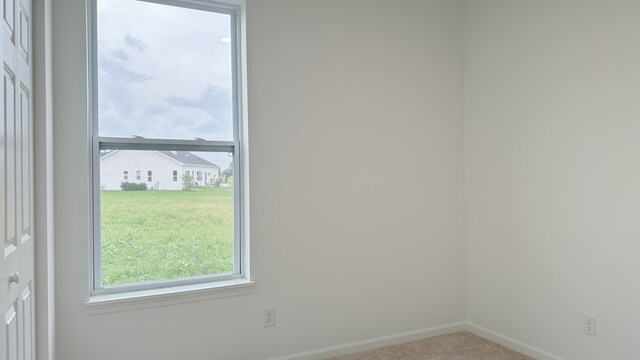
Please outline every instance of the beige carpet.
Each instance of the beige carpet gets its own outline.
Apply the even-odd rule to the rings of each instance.
[[[408,343],[385,347],[369,351],[334,358],[331,360],[453,360],[533,360],[528,357],[482,338],[468,332],[461,332]]]

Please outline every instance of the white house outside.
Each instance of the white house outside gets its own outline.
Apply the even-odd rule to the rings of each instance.
[[[150,151],[128,150],[115,150],[104,154],[100,158],[100,178],[101,190],[121,190],[122,182],[138,183],[145,183],[148,189],[161,190],[183,190],[183,180],[182,175],[188,175],[192,177],[194,186],[213,186],[221,173],[220,167],[192,153],[184,151]]]

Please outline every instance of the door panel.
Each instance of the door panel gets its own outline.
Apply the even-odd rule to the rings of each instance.
[[[31,148],[32,146],[30,137],[31,131],[29,118],[30,114],[29,108],[30,106],[29,93],[27,87],[22,83],[19,100],[20,116],[20,121],[22,125],[21,134],[21,141],[22,145],[21,154],[21,163],[22,179],[21,183],[22,197],[22,221],[21,234],[24,242],[24,237],[30,237],[31,233],[31,186],[32,182],[31,175],[31,168],[32,164],[31,155]]]
[[[20,349],[20,360],[33,360],[33,340],[32,335],[34,332],[33,324],[34,319],[33,314],[34,305],[32,301],[31,282],[22,291],[20,306],[20,317],[19,317],[21,329],[20,335],[22,338],[19,343]]]
[[[5,23],[6,26],[10,33],[14,32],[13,31],[14,26],[15,10],[14,12],[15,6],[15,0],[4,0],[3,12]]]
[[[21,50],[20,56],[28,63],[29,61],[30,37],[30,22],[27,10],[25,8],[21,1],[20,4],[20,16],[19,39],[19,43]]]
[[[5,314],[4,319],[3,325],[5,336],[5,346],[1,349],[4,349],[1,360],[18,360],[18,318],[16,310],[14,305],[12,305]]]
[[[6,184],[6,201],[5,205],[6,217],[6,242],[8,246],[16,246],[16,172],[16,165],[15,158],[16,152],[15,101],[14,91],[15,89],[15,76],[11,70],[5,65],[4,74],[4,94],[3,94],[5,130],[5,150],[6,168],[5,172]]]

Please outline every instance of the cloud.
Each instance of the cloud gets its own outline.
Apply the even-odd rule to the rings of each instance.
[[[165,99],[169,107],[176,109],[184,108],[198,110],[211,117],[193,124],[193,131],[200,133],[209,133],[209,140],[214,136],[224,136],[228,138],[232,138],[233,130],[233,97],[230,89],[221,88],[210,85],[196,98],[192,98],[177,96],[168,96]],[[211,132],[215,129],[215,133]]]
[[[113,79],[126,81],[131,84],[135,84],[143,82],[153,78],[153,76],[146,74],[133,71],[126,67],[126,63],[103,55],[99,55],[99,72],[101,72],[103,76],[107,76]]]
[[[151,104],[153,105],[146,106],[145,109],[145,114],[151,116],[164,114],[170,112],[171,108],[163,104]]]
[[[129,34],[126,34],[125,39],[126,44],[138,50],[142,51],[146,50],[147,46],[145,42],[139,39],[133,37]]]
[[[129,60],[129,56],[124,49],[120,48],[116,48],[111,51],[111,57],[116,60],[123,62],[127,62]]]
[[[226,108],[230,107],[232,99],[232,95],[229,90],[209,85],[198,98],[190,98],[178,96],[171,96],[165,97],[168,103],[173,106],[178,106],[195,108],[199,108],[207,111],[216,112],[221,108]]]

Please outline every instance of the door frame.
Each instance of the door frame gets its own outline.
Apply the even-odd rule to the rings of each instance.
[[[53,172],[52,79],[52,0],[33,0],[32,7],[33,89],[34,183],[34,208],[35,266],[35,322],[36,360],[55,360],[55,303],[54,280],[53,189]]]

